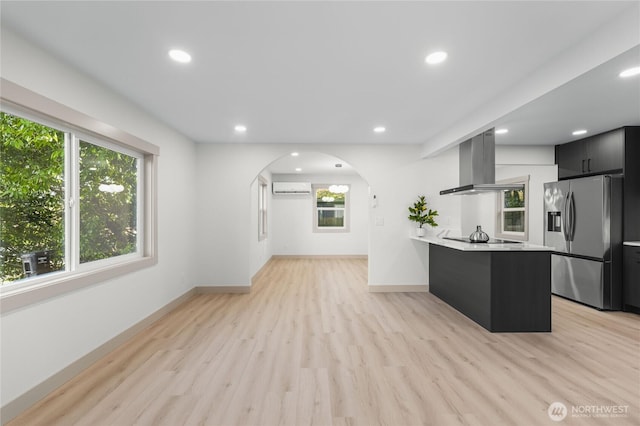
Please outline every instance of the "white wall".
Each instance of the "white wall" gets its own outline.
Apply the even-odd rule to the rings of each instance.
[[[273,175],[273,181],[297,181],[310,182],[314,184],[350,184],[349,198],[350,212],[349,223],[350,227],[349,232],[341,233],[312,233],[314,200],[312,195],[274,195],[272,203],[273,234],[273,254],[278,255],[367,255],[368,249],[368,185],[359,175],[297,175]]]
[[[271,238],[263,243],[252,242],[257,232],[256,177],[268,164],[292,151],[324,152],[350,163],[369,186],[371,194],[367,200],[369,275],[369,285],[410,285],[427,283],[427,245],[408,239],[416,227],[407,218],[407,207],[420,195],[426,195],[429,207],[439,211],[439,228],[460,229],[463,225],[461,196],[438,196],[438,191],[458,185],[458,150],[453,148],[433,158],[419,159],[421,146],[323,145],[299,146],[283,144],[254,145],[242,144],[195,145],[108,90],[3,29],[2,36],[2,77],[160,146],[159,171],[159,263],[154,267],[2,315],[2,374],[1,401],[4,405],[195,286],[246,286],[273,251]],[[377,207],[370,206],[372,195],[377,196]]]
[[[557,167],[554,163],[554,146],[496,146],[496,181],[529,175],[529,243],[543,245],[543,183],[557,181]],[[496,231],[496,219],[497,213],[495,192],[482,194],[461,196],[462,200],[462,235],[468,235],[475,231],[477,225],[481,225],[484,231],[494,238]]]
[[[416,224],[408,220],[408,208],[421,194],[426,197],[427,207],[438,211],[439,215],[436,220],[439,226],[432,229],[427,227],[427,233],[433,235],[446,228],[460,229],[460,197],[440,196],[438,191],[458,185],[458,151],[456,147],[432,158],[409,162],[379,179],[379,184],[372,187],[372,193],[378,196],[378,207],[371,210],[371,234],[369,276],[369,285],[407,285],[428,284],[428,245],[408,238],[414,235]],[[380,219],[385,225],[378,225]]]
[[[554,146],[537,146],[527,145],[523,146],[513,145],[496,145],[495,156],[495,162],[496,166],[516,165],[555,165],[555,150]],[[496,179],[503,179],[497,177],[496,175]]]
[[[439,190],[458,185],[458,165],[457,150],[450,150],[437,157],[419,160],[419,146],[337,145],[239,144],[220,144],[212,145],[198,144],[197,149],[197,179],[198,183],[197,226],[200,237],[197,242],[198,262],[209,265],[196,271],[195,286],[250,286],[252,270],[247,244],[253,229],[249,226],[253,210],[250,202],[249,189],[256,176],[270,163],[294,151],[320,152],[335,156],[350,164],[370,186],[372,195],[377,195],[378,207],[368,209],[369,219],[369,285],[404,285],[425,284],[427,279],[424,265],[426,245],[419,245],[408,238],[414,231],[414,225],[407,218],[407,207],[420,195],[426,195],[431,207],[440,211],[443,226],[460,227],[460,200],[456,197],[439,197]],[[225,200],[223,205],[218,200]]]
[[[101,283],[36,304],[1,314],[1,405],[5,405],[67,366],[191,289],[193,284],[195,225],[194,208],[196,204],[195,189],[195,145],[188,140],[89,78],[52,58],[47,54],[2,28],[1,49],[2,53],[1,74],[4,78],[148,141],[160,147],[158,162],[158,264],[129,275]]]

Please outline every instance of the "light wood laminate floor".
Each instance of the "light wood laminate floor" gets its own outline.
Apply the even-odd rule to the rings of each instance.
[[[620,312],[602,312],[558,298],[553,299],[553,333],[491,334],[429,293],[368,293],[366,259],[273,259],[257,276],[250,294],[204,294],[195,296],[11,422],[10,425],[321,425],[539,425],[562,424],[626,425],[640,424],[640,316]],[[570,412],[562,422],[552,422],[547,413],[550,403],[563,402]],[[627,410],[616,417],[603,417],[602,410],[613,410]],[[571,413],[573,409],[582,410],[581,418]],[[597,407],[599,415],[584,413]]]

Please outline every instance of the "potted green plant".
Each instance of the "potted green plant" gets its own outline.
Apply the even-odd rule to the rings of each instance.
[[[408,207],[409,214],[408,219],[417,223],[416,235],[422,238],[425,234],[424,224],[428,224],[432,227],[436,227],[438,226],[434,218],[438,216],[438,212],[427,208],[427,204],[425,196],[419,196],[417,201],[413,205]]]

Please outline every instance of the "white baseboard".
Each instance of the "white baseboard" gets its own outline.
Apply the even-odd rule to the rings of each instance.
[[[222,293],[250,293],[251,286],[219,286],[217,287],[195,287],[185,293],[100,346],[18,397],[0,408],[0,424],[3,425],[31,407],[56,389],[76,376],[96,362],[103,358],[119,346],[176,308],[185,301],[197,294]]]
[[[254,281],[260,277],[262,273],[266,270],[267,265],[272,261],[273,256],[270,256],[263,264],[258,270],[256,273],[254,273],[251,279],[251,283],[253,286]]]
[[[0,408],[0,423],[3,425],[31,407],[50,393],[82,372],[96,362],[106,356],[115,349],[165,315],[196,294],[196,289],[191,289],[124,331],[53,375],[7,404]]]
[[[368,259],[368,255],[352,255],[346,254],[348,255],[273,255],[271,259],[364,259],[364,260]]]
[[[199,286],[194,288],[196,294],[208,294],[241,293],[249,293],[252,287],[247,285],[243,285],[241,286]]]
[[[96,362],[108,355],[112,351],[196,294],[236,293],[241,294],[251,292],[251,285],[242,285],[240,286],[199,286],[191,289],[105,343],[61,370],[7,404],[0,408],[0,424],[3,425],[31,407],[56,389],[76,376]],[[395,286],[391,285],[375,286],[369,285],[369,292],[423,292],[428,291],[428,286],[422,285]],[[345,258],[356,259],[368,259],[367,255],[275,255],[271,258],[279,258],[302,259],[306,258],[319,259]]]

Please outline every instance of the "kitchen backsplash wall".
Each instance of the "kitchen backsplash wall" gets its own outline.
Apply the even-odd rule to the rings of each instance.
[[[496,146],[496,181],[530,175],[529,188],[529,243],[543,245],[543,183],[557,181],[557,167],[554,163],[553,150],[546,146],[536,147],[528,147]],[[491,193],[462,197],[461,220],[461,231],[463,236],[471,234],[479,224],[493,238],[496,233],[496,193]],[[538,162],[548,161],[548,164]],[[523,164],[528,161],[531,164]]]

